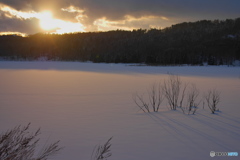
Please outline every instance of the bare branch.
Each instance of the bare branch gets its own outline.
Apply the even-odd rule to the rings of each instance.
[[[189,92],[188,93],[188,104],[187,102],[188,106],[188,113],[189,115],[192,111],[192,114],[195,114],[196,111],[198,106],[200,103],[199,101],[198,103],[196,102],[198,95],[199,97],[199,90],[197,89],[195,84],[192,84]]]
[[[180,76],[173,75],[169,75],[169,76],[168,80],[165,80],[163,86],[163,91],[166,98],[170,107],[172,110],[176,110],[177,106],[178,106],[178,102],[181,88],[181,85],[182,83],[179,77]],[[185,93],[185,90],[184,91]]]
[[[214,114],[216,110],[217,111],[218,110],[217,107],[217,105],[220,101],[220,92],[215,89],[211,89],[213,90],[209,90],[207,94],[205,95],[205,99],[210,110],[211,110],[212,114]]]
[[[143,95],[141,96],[136,93],[133,97],[133,99],[138,108],[144,112],[151,112],[151,108],[153,112],[158,112],[159,109],[162,102],[164,98],[162,88],[160,82],[159,85],[155,84],[152,85],[148,91],[148,99],[149,103],[148,104],[146,100],[144,100]]]

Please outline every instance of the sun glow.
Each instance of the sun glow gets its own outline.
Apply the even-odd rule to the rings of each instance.
[[[52,13],[48,11],[45,11],[43,12],[39,15],[40,23],[41,28],[48,31],[49,30],[57,29],[55,28],[57,27],[55,22],[53,21],[55,21],[52,17]]]
[[[26,12],[26,11],[17,10],[11,7],[0,3],[0,13],[1,15],[1,11],[4,16],[10,19],[18,19],[22,20],[33,19],[38,19],[39,21],[39,27],[46,32],[51,33],[55,33],[60,34],[78,32],[84,32],[86,28],[79,20],[76,20],[75,22],[58,19],[54,18],[54,17],[51,11],[44,11],[40,12],[30,11]],[[66,8],[69,9],[65,11],[70,12],[78,13],[81,15],[83,12],[83,10],[77,10],[76,8],[70,7],[72,8]],[[66,10],[61,10],[64,11]],[[13,31],[8,31],[11,32]]]
[[[39,17],[40,23],[41,28],[46,31],[52,31],[52,33],[56,33],[61,34],[65,33],[80,32],[84,32],[84,26],[80,23],[79,22],[77,23],[66,21],[58,19],[54,19],[51,12],[49,11],[45,11],[41,13],[40,13]]]

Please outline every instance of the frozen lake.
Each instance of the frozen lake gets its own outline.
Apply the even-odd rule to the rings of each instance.
[[[3,132],[20,124],[25,125],[31,121],[32,130],[41,127],[41,135],[43,143],[49,143],[57,140],[61,141],[60,145],[65,147],[61,152],[52,158],[52,160],[83,160],[90,159],[92,151],[95,145],[103,143],[109,138],[113,136],[112,145],[112,150],[113,156],[108,160],[153,160],[192,159],[197,160],[212,159],[209,155],[210,151],[223,152],[240,152],[240,67],[234,67],[219,66],[211,67],[192,67],[188,66],[178,67],[165,67],[131,66],[123,64],[101,64],[70,62],[7,62],[1,61],[0,66],[0,132]],[[221,101],[219,105],[221,112],[217,115],[210,114],[210,110],[205,105],[205,109],[200,105],[196,115],[185,115],[178,111],[169,111],[166,100],[161,106],[160,113],[144,114],[140,112],[133,102],[132,95],[137,92],[141,93],[145,92],[151,84],[160,82],[167,78],[169,73],[180,75],[182,82],[195,83],[201,92],[200,97],[209,89],[215,88],[221,92]],[[236,159],[240,157],[233,157],[230,159]]]

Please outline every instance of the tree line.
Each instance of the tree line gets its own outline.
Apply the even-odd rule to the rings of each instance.
[[[40,57],[44,57],[48,60],[71,61],[86,61],[112,63],[143,63],[155,65],[179,65],[183,64],[200,65],[207,63],[210,65],[219,65],[226,64],[230,65],[236,60],[240,60],[240,18],[235,19],[219,20],[203,20],[195,22],[186,22],[178,24],[162,29],[153,28],[148,30],[144,29],[140,29],[129,31],[119,30],[103,32],[90,32],[66,34],[59,35],[55,34],[45,34],[39,33],[25,37],[15,36],[17,35],[0,36],[0,58],[10,60],[36,60]]]

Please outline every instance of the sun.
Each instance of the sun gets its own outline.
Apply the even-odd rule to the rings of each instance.
[[[57,28],[57,26],[54,19],[53,20],[52,13],[49,11],[45,11],[41,13],[39,17],[40,22],[40,26],[42,29],[47,31],[52,30]]]

